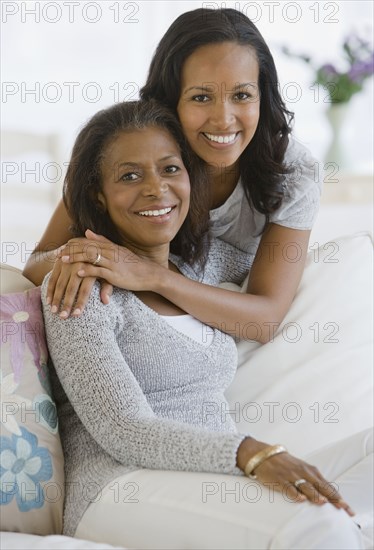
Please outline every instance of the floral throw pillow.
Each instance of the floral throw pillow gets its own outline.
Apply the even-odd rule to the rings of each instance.
[[[64,495],[64,468],[63,455],[58,430],[57,412],[50,390],[47,367],[47,351],[41,307],[40,287],[17,293],[0,296],[1,347],[1,366],[0,373],[1,395],[0,498],[0,531],[13,531],[41,535],[56,534],[61,533]]]

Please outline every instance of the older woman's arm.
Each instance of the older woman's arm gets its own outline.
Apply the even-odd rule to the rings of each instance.
[[[85,311],[80,318],[71,318],[64,321],[51,313],[45,301],[48,276],[43,284],[42,291],[46,331],[49,350],[58,376],[68,398],[85,427],[106,452],[121,463],[145,468],[230,473],[237,473],[237,450],[245,436],[230,432],[214,432],[167,419],[156,417],[118,346],[114,328],[124,321],[114,300],[107,307],[102,304],[99,297],[98,283],[94,288]],[[252,454],[257,453],[259,442],[254,441]]]

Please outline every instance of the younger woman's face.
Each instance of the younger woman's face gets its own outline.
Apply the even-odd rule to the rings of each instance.
[[[258,63],[252,50],[247,46],[239,45],[234,41],[201,46],[189,56],[183,66],[181,80],[181,94],[177,108],[178,114],[186,137],[195,153],[210,165],[220,168],[233,167],[255,134],[259,119],[260,103],[258,80],[259,72]]]
[[[189,208],[190,188],[189,176],[182,160],[179,148],[173,137],[166,130],[156,127],[149,127],[144,129],[123,132],[105,149],[102,164],[102,192],[99,198],[117,229],[123,237],[123,244],[136,251],[151,252],[158,247],[168,245],[180,228],[186,217]]]

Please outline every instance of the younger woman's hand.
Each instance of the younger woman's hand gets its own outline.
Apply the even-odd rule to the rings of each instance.
[[[52,313],[59,313],[60,317],[64,319],[68,318],[70,314],[73,316],[78,316],[82,313],[91,293],[96,277],[88,277],[83,279],[77,274],[79,270],[85,267],[85,263],[80,263],[68,264],[61,261],[61,255],[65,254],[70,248],[70,240],[65,246],[60,248],[57,254],[53,269],[48,282],[47,291],[47,303],[50,303]],[[104,304],[108,304],[113,290],[112,285],[102,279],[100,295],[101,300]]]
[[[61,260],[65,265],[76,266],[74,272],[84,280],[93,278],[100,278],[117,287],[134,291],[153,290],[153,283],[155,275],[158,269],[164,269],[155,263],[140,257],[125,247],[113,243],[104,237],[95,234],[87,229],[86,234],[87,239],[73,239],[69,241],[69,248],[62,249],[61,256]]]

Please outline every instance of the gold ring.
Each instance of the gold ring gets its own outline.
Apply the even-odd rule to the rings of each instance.
[[[99,263],[101,259],[101,254],[99,253],[97,253],[97,256],[95,260],[95,261],[91,264],[95,266],[95,265],[99,264]]]
[[[294,485],[297,489],[298,489],[300,485],[305,484],[303,483],[307,483],[307,480],[306,480],[302,478],[297,480],[293,483]]]

